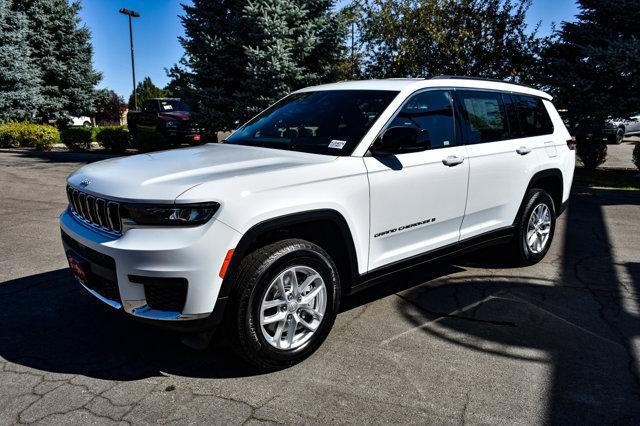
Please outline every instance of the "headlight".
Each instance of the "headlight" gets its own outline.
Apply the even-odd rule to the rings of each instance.
[[[128,219],[140,225],[186,226],[191,225],[199,225],[207,222],[213,216],[220,206],[219,203],[212,202],[206,203],[175,205],[158,205],[130,204],[121,206],[123,219]]]

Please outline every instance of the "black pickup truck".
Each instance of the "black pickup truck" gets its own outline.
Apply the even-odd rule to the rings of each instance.
[[[191,112],[189,106],[177,98],[153,98],[145,101],[141,111],[132,111],[128,112],[127,117],[128,128],[133,140],[136,140],[139,134],[146,131],[157,132],[163,135],[170,144],[177,145],[183,143],[197,144],[204,143],[203,133],[193,121]]]

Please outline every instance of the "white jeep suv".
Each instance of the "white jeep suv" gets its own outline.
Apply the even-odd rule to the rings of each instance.
[[[439,78],[345,82],[301,89],[277,102],[237,130],[223,143],[112,159],[84,166],[68,177],[69,208],[60,216],[62,239],[72,272],[88,291],[103,302],[135,318],[203,335],[221,324],[229,332],[235,348],[247,361],[266,370],[296,364],[317,349],[331,330],[343,296],[362,289],[395,271],[491,244],[511,244],[510,254],[524,265],[541,261],[551,245],[556,217],[565,209],[572,183],[575,160],[571,139],[548,94],[527,87],[482,79],[443,77]]]

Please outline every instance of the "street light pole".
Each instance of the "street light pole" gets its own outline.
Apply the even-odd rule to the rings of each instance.
[[[128,15],[129,23],[130,40],[131,60],[132,69],[133,85],[134,107],[137,111],[137,103],[136,82],[135,73],[134,50],[133,41],[132,22],[132,18],[141,16],[140,14],[134,11],[127,9],[123,8],[118,11],[122,14]]]

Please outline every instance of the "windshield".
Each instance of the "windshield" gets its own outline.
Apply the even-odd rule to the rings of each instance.
[[[294,93],[275,104],[254,118],[230,136],[226,142],[232,144],[247,145],[300,151],[331,155],[350,155],[365,134],[398,93],[393,91],[348,90]]]
[[[184,111],[188,112],[190,109],[188,105],[183,102],[179,100],[160,100],[160,107],[161,111]]]

